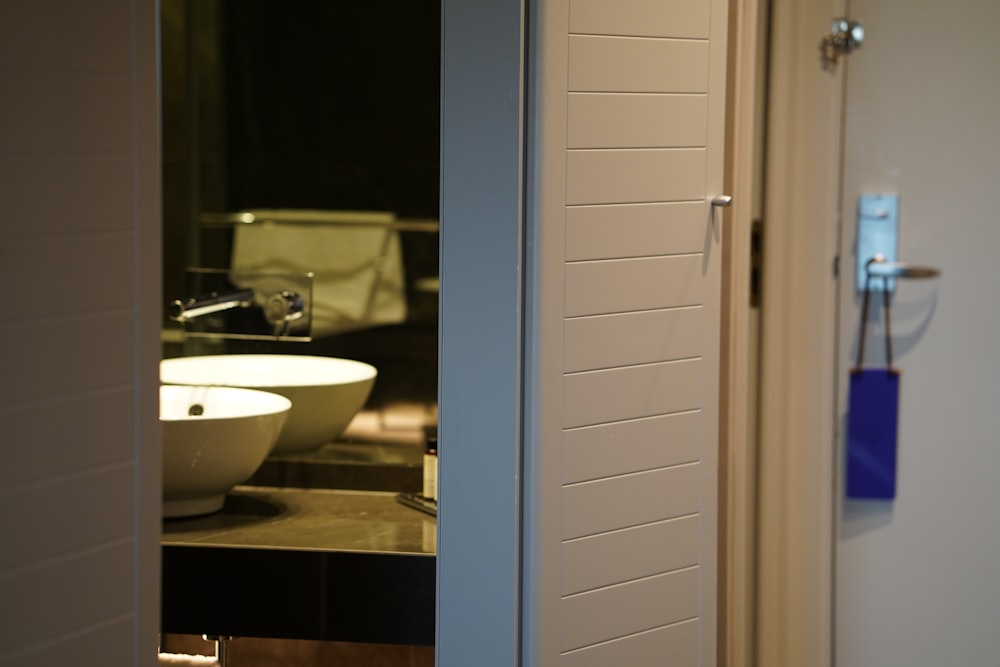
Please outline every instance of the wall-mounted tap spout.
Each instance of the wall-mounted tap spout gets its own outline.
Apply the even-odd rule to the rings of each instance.
[[[254,304],[254,290],[239,290],[234,292],[218,293],[214,292],[206,296],[184,300],[176,300],[170,304],[169,315],[172,320],[183,323],[198,317],[235,308],[247,308]]]

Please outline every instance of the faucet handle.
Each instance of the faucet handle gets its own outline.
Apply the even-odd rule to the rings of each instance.
[[[294,291],[284,290],[271,295],[267,300],[263,308],[267,321],[272,324],[285,323],[300,319],[304,313],[304,301],[300,295]]]

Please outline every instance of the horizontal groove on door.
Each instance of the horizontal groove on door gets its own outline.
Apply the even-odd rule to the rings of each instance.
[[[563,380],[564,428],[603,424],[694,410],[701,407],[703,378],[701,360],[692,359],[624,368],[586,372],[565,376]]]
[[[565,542],[563,547],[562,595],[570,595],[666,573],[697,565],[699,558],[700,515],[692,515],[684,517]]]
[[[136,91],[132,73],[128,70],[96,72],[70,68],[45,71],[4,65],[2,85],[6,99],[16,99],[19,103],[5,105],[2,121],[5,130],[0,137],[0,155],[24,157],[26,161],[45,154],[84,156],[126,156],[135,149],[131,100]],[[73,214],[74,221],[90,217],[89,210],[86,215]],[[5,13],[4,18],[10,21],[10,15]]]
[[[567,152],[566,201],[568,206],[578,205],[677,202],[704,202],[706,185],[706,150],[702,148],[646,148],[642,149],[600,149],[572,150]]]
[[[106,153],[81,153],[65,152],[66,143],[61,142],[59,152],[27,155],[0,154],[0,173],[4,177],[3,198],[5,211],[31,211],[31,225],[8,225],[4,232],[5,241],[24,236],[50,240],[63,236],[78,238],[89,235],[119,232],[132,233],[133,173],[132,153],[126,151]],[[37,255],[34,259],[36,267],[48,264],[48,258],[41,262]],[[59,183],[59,197],[52,196],[54,183]],[[101,113],[105,112],[107,101],[101,101]],[[80,294],[73,290],[66,290],[72,294]],[[21,321],[22,314],[14,310]]]
[[[704,147],[707,139],[707,95],[572,93],[568,99],[568,149],[684,147]],[[607,122],[607,118],[616,118],[614,123]]]
[[[703,313],[700,306],[583,317],[568,319],[564,322],[564,369],[567,373],[700,357],[702,353],[702,337]]]
[[[0,626],[0,657],[27,650],[34,645],[75,634],[133,613],[134,593],[129,582],[133,581],[135,543],[132,539],[113,541],[104,546],[82,551],[61,559],[51,559],[37,569],[0,578],[0,598],[9,609],[16,609],[18,613],[9,615]],[[59,604],[38,595],[40,591],[57,591],[66,602],[86,600],[86,604]]]
[[[700,436],[702,415],[700,411],[686,412],[568,430],[564,431],[562,441],[563,453],[562,457],[563,483],[567,484],[599,479],[698,461],[700,457]]]
[[[10,539],[0,553],[0,579],[10,576],[16,571],[24,572],[46,567],[50,562],[78,557],[86,552],[115,543],[132,540],[135,518],[135,509],[132,504],[120,502],[134,493],[134,460],[126,460],[113,465],[82,472],[76,475],[47,478],[43,484],[25,486],[13,494],[5,490],[0,496],[0,524],[9,535],[32,535],[32,539]],[[69,504],[52,502],[52,498],[73,498],[78,500]],[[91,517],[102,517],[98,525],[91,521]]]
[[[569,33],[626,35],[635,36],[690,38],[709,38],[710,4],[701,0],[616,0],[612,3],[605,0],[569,0]]]
[[[0,349],[19,350],[18,341],[31,340],[35,350],[46,350],[46,367],[53,369],[73,369],[73,373],[59,372],[58,394],[54,394],[53,371],[40,374],[35,354],[11,354],[3,369],[4,379],[0,384],[0,404],[6,409],[31,406],[40,402],[122,388],[134,384],[133,360],[129,354],[107,355],[88,354],[110,340],[115,340],[120,350],[133,349],[135,332],[133,308],[129,307],[111,311],[87,312],[65,317],[39,319],[20,323],[17,328],[0,326]],[[73,336],[67,338],[66,331],[73,331]],[[132,417],[129,411],[122,419]]]
[[[701,467],[699,462],[631,475],[564,487],[562,491],[562,539],[566,540],[634,527],[697,513],[701,507]]]
[[[689,202],[573,206],[566,209],[566,242],[565,259],[569,262],[575,261],[699,253],[704,249],[706,225],[710,211],[705,201]]]
[[[560,667],[606,667],[610,666],[631,667],[699,667],[699,657],[700,619],[689,619],[670,625],[638,633],[563,653]]]
[[[566,598],[562,602],[563,623],[562,644],[564,651],[575,649],[631,635],[696,617],[699,612],[699,567],[687,569]]]
[[[121,408],[134,399],[135,389],[131,384],[57,399],[45,398],[36,399],[27,405],[5,405],[3,412],[3,438],[7,443],[30,442],[74,442],[79,439],[81,431],[86,432],[99,424],[105,440],[100,447],[68,447],[61,450],[59,456],[39,457],[36,449],[29,447],[9,447],[5,450],[3,463],[0,467],[0,488],[8,493],[22,487],[43,485],[63,476],[84,475],[91,470],[132,461],[134,455],[131,438],[135,424],[131,410],[126,411]],[[58,420],[51,419],[53,414],[61,415]]]
[[[38,237],[28,236],[5,238],[0,264],[0,284],[15,285],[27,276],[32,276],[31,289],[8,289],[3,311],[0,315],[0,325],[15,322],[19,324],[32,320],[44,320],[56,314],[73,316],[92,313],[96,306],[105,309],[130,309],[135,298],[133,285],[120,279],[114,272],[92,270],[94,258],[99,257],[110,266],[127,266],[131,260],[135,241],[132,229],[112,232],[93,232],[76,235]],[[96,302],[80,295],[99,295]],[[67,289],[67,279],[72,279],[73,289]],[[53,267],[47,270],[39,270],[40,266]]]
[[[570,317],[627,312],[699,305],[703,302],[702,257],[698,255],[617,260],[567,264],[565,274],[565,316]]]
[[[706,93],[708,88],[709,43],[701,40],[580,35],[569,35],[568,92],[635,92],[658,93]]]

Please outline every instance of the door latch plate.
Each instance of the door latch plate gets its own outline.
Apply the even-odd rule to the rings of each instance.
[[[897,261],[898,239],[899,194],[864,194],[859,197],[856,251],[856,288],[858,292],[864,292],[867,279],[867,262],[876,255],[881,255],[887,263]],[[888,278],[872,280],[870,285],[871,291],[894,290],[895,280]]]

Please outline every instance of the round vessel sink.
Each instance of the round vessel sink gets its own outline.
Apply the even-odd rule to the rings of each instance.
[[[206,514],[220,510],[224,503],[226,493],[252,476],[270,452],[277,439],[291,407],[290,401],[279,395],[262,391],[225,387],[187,386],[160,386],[160,418],[163,436],[163,516],[169,518]]]
[[[291,401],[292,406],[281,434],[272,451],[272,455],[307,452],[316,449],[340,436],[356,413],[363,407],[373,387],[377,373],[375,367],[362,362],[338,358],[303,355],[259,354],[234,354],[195,356],[162,360],[160,368],[161,382],[168,384],[223,386],[258,389],[282,395]]]

